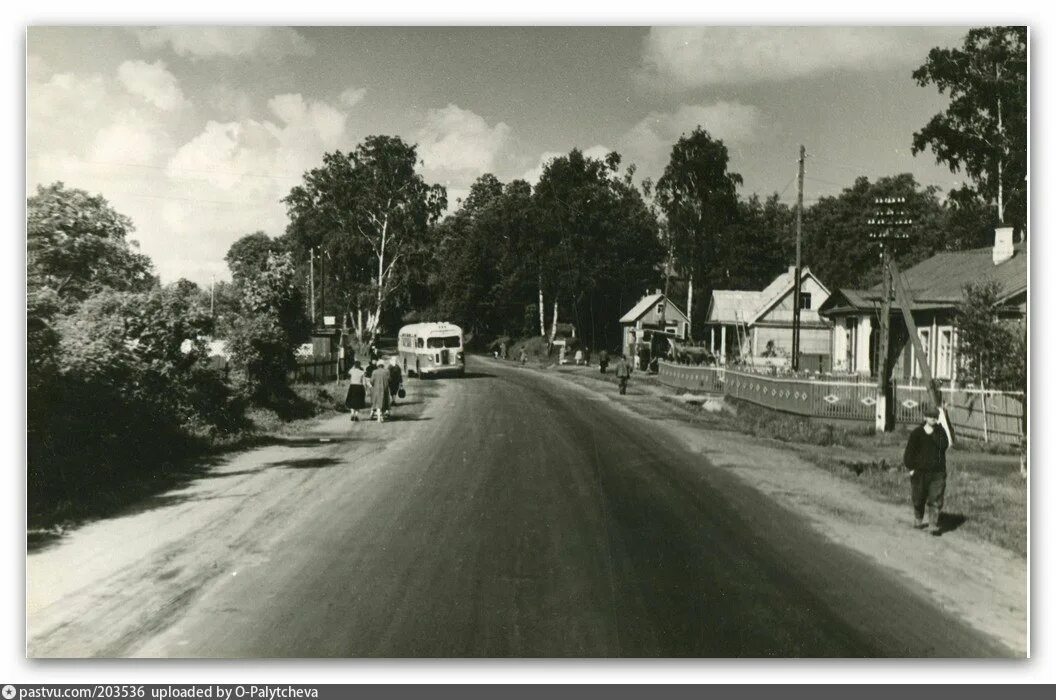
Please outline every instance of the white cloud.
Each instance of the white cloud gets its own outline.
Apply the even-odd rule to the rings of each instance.
[[[489,126],[484,118],[471,111],[461,109],[452,103],[441,109],[432,109],[427,112],[426,122],[416,135],[419,146],[418,152],[425,165],[425,171],[433,173],[472,173],[474,177],[494,169],[497,157],[509,141],[511,130],[507,124],[500,122],[493,127]]]
[[[537,184],[547,164],[555,158],[567,155],[568,151],[562,152],[548,151],[541,154],[535,166],[525,172],[520,178],[528,182],[533,185]],[[595,145],[583,150],[585,157],[602,160],[614,149],[601,145]]]
[[[964,29],[932,27],[911,28],[827,27],[653,27],[646,38],[643,56],[644,77],[650,84],[686,88],[714,85],[789,80],[838,69],[865,70],[920,63],[931,46],[957,40]]]
[[[263,57],[277,60],[286,56],[309,56],[314,54],[314,47],[304,36],[294,29],[282,27],[224,27],[184,26],[180,27],[164,27],[135,30],[140,42],[144,48],[156,49],[169,45],[176,54],[194,59]]]
[[[346,107],[350,108],[353,107],[363,100],[367,92],[367,88],[354,88],[350,87],[342,92],[338,98],[340,103]]]
[[[723,140],[727,146],[747,143],[756,138],[762,124],[762,115],[757,107],[734,102],[721,101],[710,105],[682,105],[672,113],[652,112],[626,132],[619,140],[620,151],[626,161],[634,162],[643,174],[656,177],[661,173],[670,156],[671,148],[682,134],[691,132],[699,124],[715,138]]]
[[[141,97],[162,111],[170,111],[190,105],[189,101],[185,98],[176,78],[166,67],[163,61],[152,63],[141,61],[126,61],[118,67],[118,78],[130,93]]]

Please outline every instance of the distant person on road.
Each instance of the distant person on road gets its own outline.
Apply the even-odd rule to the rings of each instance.
[[[522,347],[520,350],[519,361],[522,366],[526,365],[527,357],[526,350]]]
[[[946,452],[949,446],[949,438],[944,427],[938,424],[939,410],[932,406],[926,406],[923,411],[925,422],[910,433],[903,460],[910,476],[915,529],[928,529],[930,519],[930,532],[935,535],[941,534],[940,519],[946,487]],[[929,520],[924,519],[926,505]]]
[[[371,417],[376,417],[378,422],[382,422],[388,417],[391,405],[391,397],[389,383],[390,374],[387,366],[383,364],[376,368],[371,376],[372,387],[371,388],[372,410]]]
[[[621,356],[616,365],[615,372],[619,382],[619,392],[621,395],[625,395],[628,382],[632,372],[632,369],[625,356],[621,355]]]
[[[508,360],[508,350],[507,345],[504,340],[500,345],[499,350],[501,359]]]
[[[607,372],[607,368],[609,363],[609,359],[607,351],[603,349],[599,353],[599,365],[601,373],[604,374]]]
[[[577,349],[574,356],[576,365],[580,366],[584,364],[584,354],[582,349]]]
[[[350,382],[345,399],[345,407],[351,411],[351,422],[359,421],[359,410],[366,408],[366,400],[365,373],[361,366],[360,362],[354,361],[349,371],[349,378]]]

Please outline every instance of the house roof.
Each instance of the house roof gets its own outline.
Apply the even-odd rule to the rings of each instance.
[[[764,299],[762,291],[714,290],[705,319],[705,323],[711,322],[718,323],[746,323],[754,314]]]
[[[1001,285],[1002,291],[999,301],[1004,302],[1025,292],[1027,287],[1028,252],[1024,243],[1014,246],[1014,257],[994,266],[991,247],[963,251],[941,252],[901,272],[907,293],[913,298],[912,308],[916,310],[947,308],[962,302],[965,284],[994,281]],[[824,314],[875,309],[882,296],[882,283],[865,290],[840,289],[827,300],[819,311]],[[894,302],[891,307],[896,310],[900,307]]]
[[[621,323],[633,323],[637,321],[657,303],[665,298],[663,294],[658,292],[643,296],[636,305],[622,316],[619,321]],[[686,318],[685,314],[669,299],[664,300],[668,308],[673,310],[684,319]]]
[[[750,325],[754,323],[790,292],[794,287],[794,274],[795,268],[791,267],[776,277],[767,287],[760,291],[736,290],[717,290],[713,291],[705,323],[744,323]],[[801,271],[801,280],[810,277],[828,294],[828,290],[810,270],[808,266]]]
[[[748,321],[749,325],[754,323],[790,292],[795,289],[795,267],[793,266],[773,280],[762,292],[763,298],[762,302]],[[802,281],[809,276],[815,281],[828,296],[829,291],[814,274],[810,271],[809,267],[804,267],[801,272],[800,284],[802,290]]]
[[[1014,248],[1013,257],[997,265],[993,263],[991,247],[963,251],[941,252],[902,272],[903,279],[907,292],[915,302],[943,302],[955,304],[962,300],[964,286],[969,283],[996,282],[1002,286],[1001,302],[1026,290],[1027,284],[1028,254],[1025,244],[1020,242]],[[882,292],[882,284],[877,284],[868,291],[878,297]]]

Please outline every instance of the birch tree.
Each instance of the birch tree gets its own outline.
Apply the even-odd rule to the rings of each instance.
[[[446,207],[446,192],[442,186],[427,184],[417,170],[419,164],[416,147],[395,136],[370,136],[352,152],[325,153],[322,166],[306,173],[302,184],[294,188],[284,200],[290,219],[288,231],[303,247],[316,247],[326,256],[337,288],[331,293],[344,304],[343,313],[353,317],[358,338],[376,333],[382,316],[394,294],[407,282],[409,269],[423,252],[428,232]]]

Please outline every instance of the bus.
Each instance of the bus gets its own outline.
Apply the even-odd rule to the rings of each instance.
[[[445,322],[409,324],[400,329],[398,339],[399,360],[402,366],[405,376],[412,373],[418,377],[430,376],[447,373],[463,376],[465,371],[465,359],[462,329],[458,326]]]

